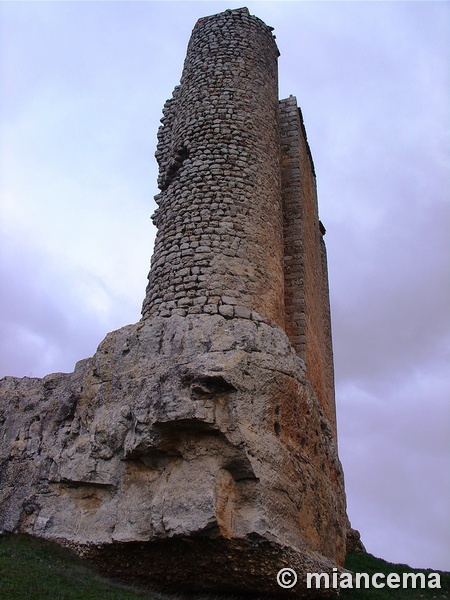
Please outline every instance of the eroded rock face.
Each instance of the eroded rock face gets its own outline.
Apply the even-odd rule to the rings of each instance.
[[[156,318],[109,333],[93,358],[79,362],[73,374],[54,374],[41,379],[4,378],[1,385],[3,434],[1,442],[2,503],[2,528],[58,540],[97,560],[105,569],[122,575],[135,580],[150,580],[165,587],[265,592],[269,584],[278,593],[275,577],[285,554],[301,566],[307,563],[316,570],[327,570],[343,562],[347,527],[342,473],[331,428],[304,377],[304,367],[281,328],[243,319],[228,320],[219,315],[194,315],[187,317]],[[214,554],[213,563],[223,568],[214,574],[215,584],[199,579],[194,558],[196,544]],[[247,555],[254,572],[248,583],[242,573],[237,580],[229,576],[230,567]],[[166,561],[163,572],[156,567],[156,554]],[[139,555],[140,560],[124,561],[126,557]]]

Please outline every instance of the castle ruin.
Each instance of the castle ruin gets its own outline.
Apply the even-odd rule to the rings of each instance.
[[[160,169],[158,182],[161,192],[156,198],[159,207],[152,218],[158,230],[142,317],[200,314],[215,314],[275,323],[287,333],[296,351],[306,362],[307,374],[335,430],[334,386],[326,252],[322,237],[325,232],[319,220],[314,169],[301,114],[294,96],[278,102],[278,49],[270,28],[242,8],[213,18],[199,19],[189,42],[181,83],[164,107],[156,155]]]
[[[159,166],[157,209],[153,218],[158,230],[141,321],[108,334],[93,357],[79,362],[72,374],[51,374],[41,379],[5,377],[0,384],[0,530],[19,531],[58,541],[93,559],[104,571],[129,581],[149,583],[164,590],[281,594],[275,575],[286,564],[299,572],[299,585],[289,592],[308,598],[304,583],[307,572],[328,572],[343,565],[348,528],[343,477],[337,449],[331,330],[324,228],[319,220],[314,168],[300,111],[293,96],[279,102],[277,64],[279,54],[271,28],[243,8],[200,19],[192,32],[180,84],[164,107],[156,155]]]

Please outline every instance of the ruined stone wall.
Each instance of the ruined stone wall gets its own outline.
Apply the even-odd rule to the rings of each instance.
[[[315,172],[301,113],[294,96],[280,102],[280,138],[282,189],[284,224],[285,296],[285,329],[299,355],[305,360],[307,377],[319,399],[323,409],[332,424],[336,436],[336,426],[333,361],[326,250],[323,238],[325,231],[319,220]]]
[[[314,168],[302,120],[295,96],[278,102],[277,62],[279,53],[270,28],[242,8],[198,20],[189,43],[181,81],[164,107],[156,155],[159,166],[157,209],[153,218],[158,229],[142,317],[200,314],[218,314],[276,323],[286,331],[294,347],[307,366],[307,375],[327,414],[335,426],[333,366],[325,248],[319,222]]]
[[[244,8],[198,20],[189,44],[180,85],[165,105],[156,156],[160,167],[159,180],[160,193],[156,198],[159,207],[153,217],[158,229],[142,318],[203,313],[271,321],[284,326],[283,257],[281,198],[279,158],[277,48],[270,28]]]
[[[303,203],[302,192],[303,186],[299,150],[299,120],[297,103],[295,97],[291,97],[280,101],[280,139],[283,214],[284,244],[285,311],[285,330],[298,354],[304,359],[306,354],[305,288],[304,280],[303,237]]]

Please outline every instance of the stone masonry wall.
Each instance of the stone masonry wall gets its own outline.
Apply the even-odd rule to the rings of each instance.
[[[301,113],[294,96],[280,102],[280,130],[282,189],[284,221],[285,281],[285,306],[286,316],[285,329],[294,347],[306,363],[306,375],[319,399],[323,409],[332,424],[336,436],[336,423],[334,389],[334,376],[326,251],[323,237],[325,230],[319,220],[315,172]]]
[[[196,24],[189,44],[180,85],[165,105],[156,156],[160,167],[159,180],[160,194],[155,198],[159,206],[153,218],[158,229],[142,318],[203,313],[268,321],[284,327],[284,289],[282,221],[279,151],[277,61],[279,53],[271,29],[244,8],[201,19]]]
[[[305,360],[306,352],[305,290],[304,285],[303,234],[302,177],[299,150],[299,116],[297,104],[295,97],[291,97],[280,101],[280,140],[284,238],[285,316],[285,330],[299,355]]]
[[[158,230],[142,314],[144,320],[156,316],[200,314],[220,314],[227,318],[237,317],[276,323],[285,330],[298,354],[306,361],[307,376],[327,415],[335,426],[334,383],[326,254],[318,212],[315,173],[301,114],[294,96],[278,102],[277,62],[279,53],[270,28],[243,8],[200,19],[193,30],[180,83],[164,106],[156,155],[159,166],[158,185],[161,191],[155,198],[158,206],[153,218]]]

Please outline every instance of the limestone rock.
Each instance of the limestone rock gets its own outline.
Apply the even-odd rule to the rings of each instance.
[[[289,557],[291,566],[308,564],[316,570],[328,570],[343,560],[347,526],[342,473],[331,428],[304,376],[304,367],[281,328],[244,319],[226,319],[219,315],[195,315],[184,317],[156,318],[109,333],[92,358],[79,362],[73,374],[55,374],[39,379],[6,377],[1,383],[1,474],[2,530],[21,531],[62,542],[97,560],[104,568],[136,580],[146,579],[169,588],[215,589],[233,591],[278,592],[275,575]],[[214,572],[215,583],[198,577],[198,570],[210,560],[220,569]],[[248,566],[234,579],[229,572],[241,562]]]

